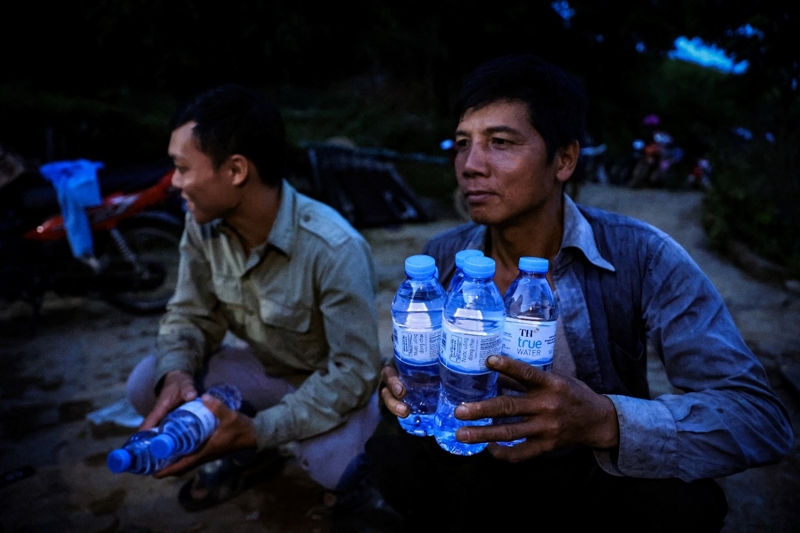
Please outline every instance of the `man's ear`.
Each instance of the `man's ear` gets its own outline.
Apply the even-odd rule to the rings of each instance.
[[[232,185],[236,186],[240,186],[247,182],[251,169],[249,160],[243,156],[238,154],[234,154],[228,159],[227,163]]]
[[[563,183],[569,179],[575,170],[578,160],[580,152],[580,146],[577,140],[573,140],[571,143],[564,147],[558,148],[556,152],[557,172],[556,178]]]

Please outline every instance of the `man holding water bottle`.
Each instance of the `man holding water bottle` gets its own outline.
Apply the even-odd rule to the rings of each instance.
[[[781,460],[792,446],[792,432],[785,408],[770,387],[763,367],[744,342],[716,289],[685,251],[670,236],[638,220],[575,204],[562,190],[577,165],[588,99],[580,82],[557,67],[529,54],[499,58],[480,65],[466,81],[457,106],[455,171],[473,222],[436,235],[421,252],[435,258],[444,286],[453,274],[456,251],[477,248],[496,262],[495,282],[503,294],[517,275],[519,257],[539,257],[549,260],[548,279],[557,292],[559,309],[552,371],[546,372],[499,354],[488,358],[487,368],[524,385],[524,396],[502,396],[460,405],[454,415],[462,421],[521,416],[517,423],[460,427],[456,437],[464,443],[490,442],[484,453],[462,458],[439,449],[433,439],[415,437],[396,430],[395,417],[408,415],[403,388],[392,365],[383,368],[381,396],[389,414],[367,445],[375,481],[389,504],[405,516],[410,527],[422,525],[456,531],[493,531],[520,526],[539,531],[609,527],[624,531],[720,531],[727,511],[726,497],[713,479]],[[664,363],[671,383],[685,393],[651,398],[647,381],[647,345]],[[523,438],[524,442],[511,447],[495,444]]]
[[[371,252],[364,238],[332,208],[299,193],[284,178],[285,131],[278,109],[253,90],[227,84],[202,93],[180,109],[173,120],[169,152],[176,166],[172,181],[187,202],[186,227],[180,247],[181,261],[176,291],[160,324],[156,353],[142,360],[128,379],[129,399],[145,418],[141,429],[153,428],[171,411],[219,382],[236,386],[242,394],[242,409],[238,413],[207,394],[202,400],[219,420],[219,426],[200,449],[157,472],[156,478],[196,472],[180,491],[179,501],[188,511],[204,510],[229,498],[245,488],[257,471],[272,471],[277,458],[291,454],[316,482],[336,495],[354,490],[361,481],[363,446],[379,420],[376,389],[381,365],[374,298],[377,282]]]

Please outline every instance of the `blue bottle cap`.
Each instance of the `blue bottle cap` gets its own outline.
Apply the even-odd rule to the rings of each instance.
[[[474,278],[485,278],[492,277],[495,272],[495,261],[489,257],[479,256],[474,256],[468,257],[464,260],[463,270],[465,275]]]
[[[518,269],[525,272],[540,273],[547,273],[549,266],[549,262],[547,259],[535,257],[520,257]]]
[[[405,272],[411,279],[424,279],[432,276],[436,271],[435,261],[432,257],[425,255],[415,255],[407,258],[405,262]]]
[[[481,256],[485,255],[481,250],[471,249],[467,249],[459,251],[455,255],[455,263],[457,268],[463,269],[463,264],[464,260],[468,257]]]
[[[116,449],[109,453],[107,460],[107,465],[110,471],[114,473],[121,473],[126,471],[129,467],[132,461],[131,455],[127,450],[119,448],[121,449]]]
[[[150,450],[155,457],[161,459],[169,457],[175,449],[176,443],[173,437],[168,434],[160,434],[159,436],[153,439],[150,445]]]

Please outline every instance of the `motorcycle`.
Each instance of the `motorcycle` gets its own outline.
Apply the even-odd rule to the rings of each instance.
[[[711,165],[709,160],[704,157],[699,157],[695,159],[693,167],[687,177],[687,183],[690,188],[707,192],[711,190],[712,186],[711,179]]]
[[[634,141],[634,151],[638,156],[637,162],[631,171],[627,184],[631,188],[647,186],[656,187],[664,186],[668,180],[668,176],[674,166],[683,159],[683,150],[674,145],[673,139],[667,132],[657,131],[650,142],[639,140]]]
[[[173,168],[167,162],[97,173],[103,201],[98,205],[86,208],[95,252],[91,262],[76,258],[71,250],[55,190],[30,164],[8,164],[9,151],[0,150],[6,161],[0,161],[0,171],[12,169],[11,178],[7,171],[0,181],[3,190],[0,194],[0,299],[11,302],[21,300],[31,304],[36,318],[48,290],[60,295],[96,295],[123,310],[136,314],[161,313],[172,295],[177,277],[179,252],[178,247],[183,228],[183,205],[171,183]]]

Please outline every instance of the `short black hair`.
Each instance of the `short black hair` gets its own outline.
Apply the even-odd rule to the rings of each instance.
[[[197,122],[192,131],[198,140],[201,151],[209,156],[217,168],[235,154],[243,155],[254,164],[263,182],[270,186],[278,186],[285,172],[285,125],[278,109],[252,89],[233,84],[227,84],[203,92],[180,107],[170,122],[171,131],[189,122]]]
[[[459,121],[468,109],[479,109],[497,101],[520,101],[527,105],[529,122],[542,135],[547,147],[548,163],[553,161],[556,149],[567,146],[574,140],[582,143],[588,104],[588,99],[582,83],[572,75],[532,54],[502,56],[481,64],[468,76],[457,99],[455,111]]]

